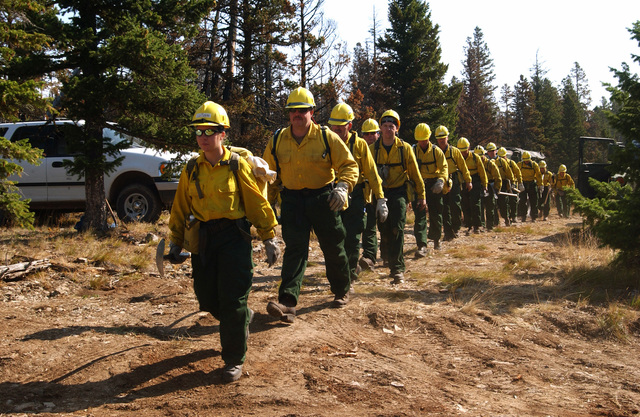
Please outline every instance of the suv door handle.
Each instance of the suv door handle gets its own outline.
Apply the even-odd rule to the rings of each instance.
[[[57,168],[63,167],[63,163],[60,161],[56,161],[52,163],[52,167]]]

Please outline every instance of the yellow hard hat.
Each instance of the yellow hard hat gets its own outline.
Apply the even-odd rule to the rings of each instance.
[[[459,150],[464,151],[468,150],[470,145],[469,141],[465,137],[461,137],[460,140],[459,138],[456,145]]]
[[[547,167],[547,163],[545,161],[541,161],[539,164],[540,169],[541,168],[545,168]]]
[[[398,113],[393,110],[386,110],[382,115],[380,119],[380,124],[382,124],[386,121],[390,121],[392,122],[394,121],[389,119],[395,119],[395,123],[397,126],[399,130],[400,126],[400,118],[398,114]]]
[[[531,156],[529,152],[528,151],[524,151],[522,154],[522,159],[523,161],[530,160],[531,160]]]
[[[355,117],[352,108],[348,104],[344,103],[340,103],[333,107],[328,123],[330,125],[345,125],[353,121]]]
[[[567,167],[563,164],[562,163],[559,167],[558,172],[560,173],[565,172],[567,171]]]
[[[298,87],[289,94],[285,108],[289,109],[292,108],[311,108],[315,107],[315,101],[312,93],[307,89],[303,87]]]
[[[380,130],[378,123],[376,120],[370,118],[366,120],[365,120],[363,124],[361,129],[362,133],[377,132],[381,131]]]
[[[478,154],[479,155],[483,155],[485,154],[485,150],[481,145],[477,145],[474,151],[474,153]]]
[[[506,157],[507,153],[507,151],[504,147],[500,147],[502,148],[499,148],[497,154],[502,157]]]
[[[222,126],[225,128],[229,128],[230,124],[228,116],[224,108],[220,105],[212,101],[207,101],[197,109],[192,118],[191,126],[205,125],[206,126]]]
[[[422,141],[429,140],[431,133],[430,127],[425,123],[421,123],[416,126],[414,133],[414,138],[418,141]]]
[[[449,132],[447,128],[445,126],[441,125],[436,129],[435,133],[435,137],[437,138],[441,138],[449,136]]]
[[[494,142],[489,142],[486,147],[486,151],[493,151],[497,149],[497,147]]]

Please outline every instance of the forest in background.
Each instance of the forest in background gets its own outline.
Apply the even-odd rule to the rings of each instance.
[[[188,123],[194,110],[206,99],[221,103],[230,115],[231,127],[228,137],[234,145],[243,146],[260,155],[275,129],[289,123],[284,107],[288,93],[299,84],[313,91],[316,101],[315,121],[324,125],[333,106],[342,100],[350,104],[356,113],[355,130],[367,117],[378,118],[385,109],[395,109],[401,116],[400,138],[413,143],[413,128],[423,121],[434,129],[441,124],[450,128],[452,144],[460,137],[467,137],[473,146],[491,142],[545,153],[551,171],[565,163],[573,176],[577,171],[578,136],[619,137],[607,121],[606,113],[617,109],[606,99],[593,107],[588,81],[578,61],[558,86],[546,77],[548,69],[536,61],[529,77],[522,75],[515,85],[494,86],[495,68],[481,28],[476,27],[464,49],[462,77],[445,80],[448,64],[443,62],[438,23],[432,19],[429,3],[422,0],[390,0],[386,16],[390,25],[384,31],[374,17],[370,40],[349,50],[337,36],[335,23],[323,17],[323,0],[197,0],[184,3],[166,0],[104,2],[19,0],[1,5],[0,80],[4,101],[0,107],[0,120],[9,121],[64,117],[87,122],[68,145],[83,156],[72,169],[86,178],[88,200],[96,203],[88,208],[89,218],[104,211],[101,192],[102,174],[110,169],[98,132],[110,122],[115,122],[126,133],[136,136],[159,148],[188,152],[196,148]],[[93,226],[104,223],[99,217]]]

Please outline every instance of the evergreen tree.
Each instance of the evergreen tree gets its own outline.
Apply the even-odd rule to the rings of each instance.
[[[600,191],[596,199],[586,199],[576,191],[572,191],[573,201],[576,205],[576,210],[580,211],[603,243],[620,251],[617,260],[621,265],[633,271],[637,278],[640,265],[640,206],[640,194],[637,189],[640,182],[640,137],[637,130],[640,125],[640,75],[632,73],[628,64],[623,63],[621,70],[612,70],[619,82],[616,87],[610,85],[606,88],[611,94],[611,101],[617,111],[608,113],[610,123],[624,138],[624,147],[619,149],[614,155],[612,173],[624,174],[627,184],[623,187],[616,182],[606,183],[590,180],[590,184]],[[632,38],[636,40],[640,47],[640,21],[636,21],[630,31]],[[635,63],[640,65],[640,55],[631,54]]]
[[[66,134],[69,150],[80,155],[65,165],[73,175],[84,175],[87,205],[85,215],[86,228],[101,229],[106,228],[106,213],[104,189],[104,172],[110,172],[120,161],[120,157],[111,162],[107,161],[107,156],[115,156],[126,143],[115,145],[102,137],[102,129],[111,121],[117,122],[120,129],[160,147],[169,144],[191,150],[193,146],[186,123],[204,99],[189,82],[194,76],[179,41],[190,36],[204,14],[208,13],[215,0],[196,0],[185,3],[166,0],[142,3],[135,0],[91,2],[80,0],[53,2],[60,10],[54,18],[31,12],[27,16],[55,41],[52,45],[56,51],[52,53],[24,54],[21,61],[12,66],[12,72],[27,74],[45,74],[54,71],[67,71],[67,76],[61,79],[62,89],[61,111],[74,120],[85,120],[85,124],[69,130]]]
[[[508,84],[504,84],[500,91],[500,105],[501,107],[497,122],[499,131],[499,142],[505,146],[515,146],[514,139],[514,123],[513,119],[514,109],[514,97],[513,92]]]
[[[392,0],[389,4],[388,14],[390,26],[377,42],[385,72],[386,82],[390,88],[394,100],[387,105],[399,113],[401,120],[400,137],[407,139],[413,138],[413,130],[418,123],[425,122],[433,126],[446,125],[450,131],[454,131],[457,119],[456,107],[462,88],[461,84],[453,82],[448,86],[442,81],[449,67],[441,62],[441,49],[439,41],[439,26],[431,22],[431,12],[427,3],[422,0]]]
[[[555,149],[555,153],[560,162],[566,165],[571,174],[575,176],[577,173],[578,151],[577,141],[579,137],[586,135],[584,112],[570,77],[566,77],[562,83],[562,124],[560,140],[556,145]]]
[[[49,103],[41,97],[40,91],[45,84],[36,77],[31,77],[11,71],[11,65],[16,61],[20,61],[25,54],[44,53],[51,39],[45,35],[37,32],[36,29],[26,16],[29,11],[51,16],[54,12],[52,8],[31,0],[18,0],[10,2],[3,2],[0,6],[0,97],[0,121],[11,122],[26,118],[42,118],[47,110],[51,111]],[[29,200],[22,200],[16,185],[16,181],[8,181],[9,177],[22,174],[23,170],[15,161],[25,161],[31,164],[39,164],[42,151],[38,149],[32,149],[27,140],[12,143],[4,137],[0,137],[0,217],[3,223],[29,228],[33,227],[34,215],[29,210]]]
[[[479,144],[485,144],[491,141],[497,141],[497,112],[498,108],[494,95],[495,88],[492,84],[495,78],[493,71],[494,67],[488,47],[483,38],[483,34],[480,28],[475,27],[473,38],[467,37],[465,49],[466,58],[463,62],[463,89],[458,106],[459,118],[456,130],[458,136],[464,136]]]
[[[373,55],[369,51],[368,44],[363,47],[359,42],[354,49],[353,58],[352,70],[349,76],[349,95],[346,102],[351,105],[354,110],[356,117],[354,121],[354,127],[358,128],[365,119],[370,118],[377,119],[387,108],[387,104],[391,98],[389,90],[385,84],[378,66]]]
[[[513,114],[513,138],[511,142],[516,146],[525,149],[538,151],[540,148],[540,144],[542,141],[541,116],[535,105],[535,96],[530,83],[521,75],[519,80],[514,89]]]
[[[539,150],[545,153],[548,163],[553,166],[557,166],[563,162],[559,162],[553,145],[560,142],[561,122],[561,105],[560,94],[549,79],[545,77],[547,70],[543,68],[541,63],[536,58],[536,62],[532,70],[532,79],[531,83],[535,98],[536,109],[540,112],[541,120],[541,137],[539,145]]]

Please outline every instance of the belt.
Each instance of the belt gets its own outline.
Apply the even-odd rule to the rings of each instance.
[[[318,189],[313,189],[305,188],[298,190],[293,190],[285,188],[281,191],[285,194],[296,197],[314,197],[332,189],[332,184],[330,184]]]

